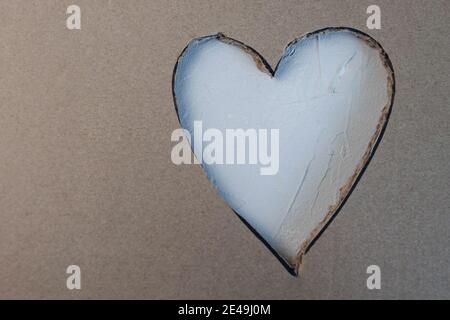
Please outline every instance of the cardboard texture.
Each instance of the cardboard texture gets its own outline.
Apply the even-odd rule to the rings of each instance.
[[[367,30],[367,1],[30,1],[0,0],[0,158],[0,298],[79,299],[83,298],[208,299],[429,298],[450,298],[449,139],[450,133],[448,36],[450,1],[376,1],[381,9],[381,30]],[[393,63],[396,80],[395,102],[386,132],[368,168],[342,210],[306,255],[298,279],[289,275],[277,260],[232,212],[211,186],[199,165],[175,166],[170,160],[172,130],[179,127],[172,99],[172,73],[177,57],[190,39],[220,31],[253,47],[274,66],[287,43],[303,34],[327,26],[349,26],[365,31],[381,43]],[[66,267],[73,264],[81,266],[82,290],[66,289]],[[67,30],[66,9],[71,3],[81,7],[81,30]],[[369,290],[366,285],[368,265],[380,265],[382,290]]]

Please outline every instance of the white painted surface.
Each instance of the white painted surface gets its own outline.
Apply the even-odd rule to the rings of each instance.
[[[273,176],[262,176],[256,165],[203,165],[206,174],[228,204],[260,233],[280,255],[286,258],[295,256],[303,243],[324,218],[332,205],[338,202],[340,189],[354,173],[366,150],[379,122],[383,108],[389,103],[388,84],[388,73],[382,62],[379,51],[347,30],[341,30],[313,35],[290,45],[285,51],[274,77],[258,69],[252,57],[238,46],[221,41],[215,36],[192,40],[179,60],[175,78],[174,89],[181,125],[193,134],[193,123],[197,120],[203,121],[203,129],[214,128],[224,131],[228,128],[280,129],[280,166],[278,174]],[[201,150],[194,150],[198,157]]]

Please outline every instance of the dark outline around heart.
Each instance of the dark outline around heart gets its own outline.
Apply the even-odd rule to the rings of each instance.
[[[382,61],[388,73],[388,83],[390,91],[390,103],[383,108],[382,116],[379,121],[375,132],[364,155],[350,180],[340,190],[346,187],[336,206],[329,211],[325,217],[312,232],[309,237],[302,245],[297,255],[289,260],[287,260],[279,255],[271,246],[245,219],[232,209],[239,218],[272,253],[281,263],[290,274],[294,276],[298,276],[298,270],[302,262],[302,258],[310,249],[335,218],[342,208],[361,178],[372,158],[384,134],[392,109],[395,93],[395,76],[392,64],[386,52],[377,41],[367,34],[357,29],[349,27],[327,27],[306,34],[292,41],[286,46],[284,51],[291,45],[312,36],[322,33],[337,31],[347,31],[352,33],[366,42],[369,46],[378,50]],[[274,70],[261,54],[251,47],[237,40],[226,36],[222,32],[215,35],[211,35],[193,39],[194,40],[210,37],[215,37],[219,40],[239,47],[253,58],[257,67],[263,72],[269,73],[273,77],[276,73],[279,64],[284,56],[281,57]],[[175,78],[179,60],[184,54],[188,47],[189,43],[181,52],[174,67],[172,78],[172,92],[175,109],[178,120],[181,126],[175,92]]]

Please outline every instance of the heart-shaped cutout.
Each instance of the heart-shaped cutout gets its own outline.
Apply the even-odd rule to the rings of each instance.
[[[278,130],[278,151],[271,150],[272,157],[277,153],[278,159],[273,159],[272,174],[262,174],[262,168],[254,163],[238,164],[221,164],[227,161],[203,161],[203,168],[210,180],[228,204],[272,250],[289,270],[296,273],[307,248],[342,205],[369,161],[380,139],[392,106],[394,94],[394,73],[388,56],[379,44],[369,36],[357,30],[348,28],[327,28],[307,34],[289,44],[274,71],[256,51],[240,42],[219,34],[193,39],[181,54],[175,67],[173,79],[174,101],[180,123],[190,137],[198,136],[197,128],[205,132],[225,133],[227,129],[262,130]],[[198,159],[203,159],[208,145],[194,145],[192,150]],[[206,140],[211,143],[220,137],[210,135]],[[218,148],[208,157],[217,156]],[[246,148],[252,144],[248,135]]]

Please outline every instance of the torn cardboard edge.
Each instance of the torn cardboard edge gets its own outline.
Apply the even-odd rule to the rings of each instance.
[[[191,41],[214,37],[218,40],[238,47],[251,57],[260,71],[266,73],[272,77],[276,74],[279,65],[283,58],[287,48],[294,44],[310,37],[331,32],[343,31],[351,33],[379,52],[380,58],[388,74],[387,89],[389,100],[385,107],[384,107],[375,132],[370,141],[365,152],[354,173],[340,189],[340,196],[337,203],[329,207],[329,210],[324,219],[319,223],[306,240],[301,243],[300,248],[296,256],[284,258],[241,216],[235,211],[233,211],[265,246],[272,252],[290,274],[297,276],[303,260],[303,256],[307,253],[316,241],[338,214],[353,191],[358,182],[371,160],[384,134],[392,109],[395,93],[395,77],[393,67],[388,55],[380,44],[373,38],[360,30],[349,27],[328,27],[307,33],[292,41],[286,46],[274,70],[263,56],[251,47],[222,33],[196,38]],[[178,57],[172,75],[172,93],[174,105],[178,120],[181,125],[175,92],[175,83],[176,73],[179,61],[183,56],[189,45],[189,43],[182,51]]]

